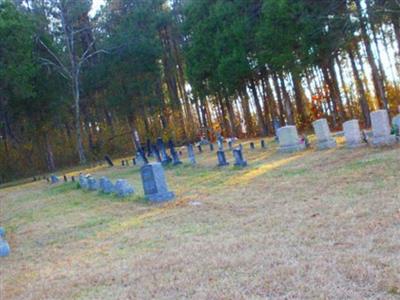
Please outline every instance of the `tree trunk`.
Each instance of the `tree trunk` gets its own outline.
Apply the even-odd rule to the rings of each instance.
[[[279,76],[282,92],[282,93],[285,105],[285,109],[287,118],[287,124],[290,125],[295,125],[295,122],[292,109],[290,98],[288,91],[287,91],[283,76],[282,75],[281,73],[280,78]]]
[[[348,52],[355,81],[359,97],[360,97],[359,102],[366,128],[367,127],[368,129],[371,125],[370,114],[370,112],[363,83],[359,75],[356,64],[354,56],[353,51],[349,49]]]
[[[359,17],[362,36],[364,43],[366,51],[369,64],[371,68],[371,72],[376,96],[378,100],[380,107],[383,107],[384,109],[388,109],[388,104],[384,89],[383,83],[379,75],[379,73],[373,54],[371,45],[367,31],[366,25],[365,23],[365,19],[362,13],[362,8],[359,0],[355,0]]]
[[[329,92],[329,98],[331,102],[332,111],[333,115],[333,124],[335,128],[337,125],[337,114],[338,116],[337,104],[335,100],[335,93],[333,85],[331,79],[329,75],[328,69],[326,67],[322,66],[321,68],[324,78],[324,80],[328,86]]]
[[[254,132],[254,128],[251,114],[249,102],[249,97],[246,90],[246,89],[245,85],[242,89],[242,91],[239,90],[239,96],[241,100],[242,110],[243,110],[244,118],[246,126],[246,131],[247,135],[252,135]]]
[[[295,97],[297,112],[299,119],[300,122],[302,126],[306,126],[307,124],[308,119],[305,104],[304,97],[305,99],[304,91],[302,85],[300,76],[297,73],[293,72],[291,78],[292,76],[293,88],[294,86]]]
[[[48,132],[46,132],[45,135],[46,153],[46,157],[47,167],[49,171],[50,172],[54,172],[55,170],[54,156],[53,154],[52,147],[50,141]]]
[[[285,119],[286,114],[283,105],[283,101],[281,91],[279,85],[277,74],[274,71],[273,76],[273,82],[275,91],[277,96],[279,111],[279,117],[281,126],[284,126],[282,125],[286,124]]]
[[[75,123],[76,133],[77,145],[76,145],[79,158],[80,164],[85,164],[87,161],[85,154],[83,145],[81,128],[80,111],[80,100],[79,79],[79,73],[78,73],[74,75],[73,86],[73,91],[75,103]]]
[[[261,134],[262,136],[266,136],[268,133],[268,129],[267,129],[263,115],[262,109],[260,103],[255,83],[253,78],[251,78],[249,82],[250,82],[250,87],[252,92],[255,105],[260,128],[261,130]]]

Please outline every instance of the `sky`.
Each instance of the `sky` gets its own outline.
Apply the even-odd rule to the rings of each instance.
[[[94,15],[95,13],[105,1],[103,0],[93,0],[91,15],[92,14]]]

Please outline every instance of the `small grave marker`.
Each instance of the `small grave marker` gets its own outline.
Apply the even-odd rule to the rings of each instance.
[[[191,144],[190,143],[187,147],[188,155],[189,160],[192,165],[196,164],[195,154],[193,149],[193,145]]]
[[[218,166],[221,167],[229,165],[229,161],[228,163],[225,156],[225,152],[224,151],[218,150],[217,153],[218,162]]]
[[[174,193],[169,191],[167,185],[165,178],[163,166],[159,163],[152,163],[147,165],[146,165],[141,168],[141,175],[143,186],[144,191],[146,199],[152,202],[161,202],[170,200],[175,197]]]
[[[115,193],[120,197],[126,197],[131,195],[134,193],[134,189],[133,186],[130,185],[127,180],[123,179],[118,179],[115,184],[114,189]]]
[[[240,167],[244,167],[247,166],[247,161],[244,160],[242,150],[239,148],[233,150],[233,153],[235,160],[234,166]]]

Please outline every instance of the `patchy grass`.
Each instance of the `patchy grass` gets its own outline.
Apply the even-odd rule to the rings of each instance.
[[[400,147],[373,149],[369,148],[349,150],[342,147],[326,151],[307,151],[290,155],[275,153],[276,145],[268,139],[269,150],[261,150],[257,141],[257,150],[251,151],[248,143],[244,143],[244,154],[250,166],[243,168],[234,168],[232,155],[227,153],[231,166],[224,168],[216,167],[216,153],[209,153],[207,146],[203,153],[197,155],[198,166],[186,164],[165,169],[169,186],[177,195],[176,201],[153,206],[144,200],[138,167],[99,167],[83,170],[99,176],[106,175],[113,179],[126,178],[135,186],[136,195],[125,199],[77,189],[75,182],[50,186],[45,181],[10,187],[0,190],[0,224],[6,227],[8,241],[12,249],[10,257],[0,259],[0,299],[179,299],[184,298],[207,299],[399,299],[400,284]]]

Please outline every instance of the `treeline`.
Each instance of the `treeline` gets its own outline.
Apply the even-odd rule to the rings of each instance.
[[[138,144],[157,137],[172,138],[177,144],[197,140],[203,135],[213,140],[217,131],[227,136],[248,137],[273,134],[276,125],[294,124],[306,130],[315,118],[326,117],[333,128],[339,129],[342,122],[357,117],[365,128],[370,126],[369,112],[378,108],[388,108],[393,115],[400,102],[399,82],[400,66],[400,3],[395,0],[109,0],[95,16],[91,15],[91,0],[0,0],[0,182],[80,163],[101,159],[105,154],[118,155],[133,153]]]

